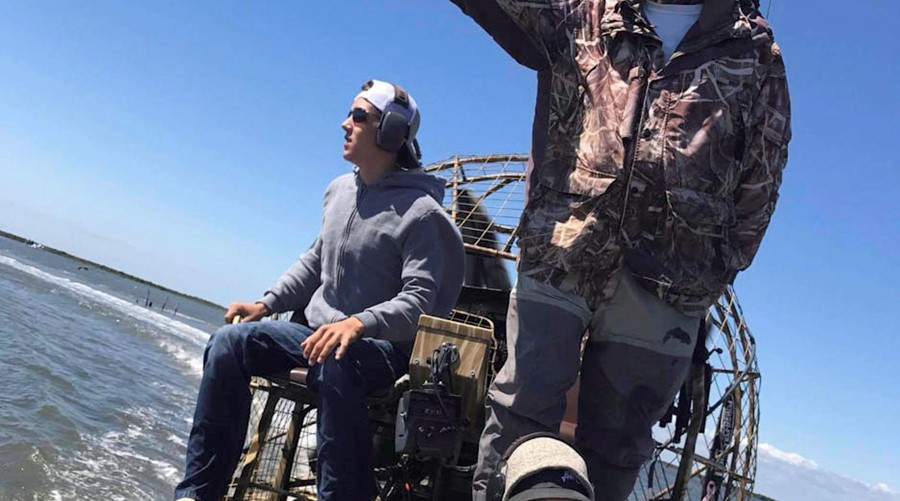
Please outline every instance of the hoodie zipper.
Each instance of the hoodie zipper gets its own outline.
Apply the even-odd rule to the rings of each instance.
[[[356,196],[356,202],[346,224],[339,252],[338,270],[338,274],[336,282],[336,291],[340,292],[345,269],[343,261],[347,245],[348,245],[353,222],[359,210],[359,205],[367,193],[367,184],[357,181],[359,184]],[[339,302],[341,299],[337,298]]]

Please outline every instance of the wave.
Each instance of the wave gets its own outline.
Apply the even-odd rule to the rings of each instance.
[[[187,448],[187,440],[178,436],[171,432],[167,438],[168,441],[177,445],[182,448]]]
[[[156,486],[172,486],[179,480],[179,468],[167,461],[137,452],[138,444],[152,440],[143,428],[133,425],[122,431],[109,432],[100,436],[83,436],[86,449],[79,454],[69,457],[62,457],[58,463],[44,467],[49,481],[57,487],[49,493],[51,499],[112,499],[124,501],[128,499],[149,499],[153,497],[152,491],[156,489],[145,481],[148,474],[154,477]],[[134,497],[124,496],[123,492],[132,493]]]
[[[80,297],[109,308],[156,328],[196,348],[204,346],[210,334],[201,330],[174,319],[112,295],[71,279],[52,274],[33,266],[22,263],[12,258],[0,254],[0,265],[4,265],[71,292]],[[186,366],[192,375],[199,376],[202,370],[200,360],[195,351],[184,350],[170,339],[156,338],[157,344],[180,363]]]

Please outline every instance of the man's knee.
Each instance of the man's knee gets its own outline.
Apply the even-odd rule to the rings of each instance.
[[[510,414],[520,419],[526,420],[532,427],[545,428],[547,432],[556,429],[564,416],[566,404],[565,393],[546,393],[523,390],[508,401],[510,405],[504,405],[504,399],[495,397],[490,399],[490,405],[494,406],[499,415]],[[505,416],[507,420],[513,416]],[[500,403],[500,409],[496,408]]]
[[[362,386],[358,365],[352,351],[348,350],[344,357],[339,360],[332,355],[327,357],[323,363],[313,366],[309,373],[310,377],[308,383],[313,390],[324,396],[333,395],[343,396],[347,394],[347,390],[354,390]]]
[[[574,384],[577,377],[577,366],[565,371],[543,371],[538,367],[530,367],[525,371],[521,366],[515,371],[501,371],[488,393],[487,404],[502,414],[509,413],[552,428],[558,425],[565,411],[567,390]]]
[[[242,352],[248,338],[255,331],[252,326],[245,324],[235,324],[222,326],[212,333],[208,340],[204,355],[205,362],[217,361],[225,357],[232,357],[236,356]]]

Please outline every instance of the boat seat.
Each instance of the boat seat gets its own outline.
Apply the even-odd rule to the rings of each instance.
[[[402,395],[409,387],[409,375],[403,375],[395,382],[393,386],[382,389],[369,396],[367,400],[370,405],[383,405],[392,404],[398,402]],[[288,381],[293,385],[301,386],[309,391],[306,380],[309,368],[299,367],[292,370],[286,377],[276,378],[286,382]]]
[[[251,387],[265,395],[258,399],[260,409],[256,418],[251,421],[247,444],[232,479],[233,500],[257,499],[254,493],[287,495],[314,485],[315,439],[315,409],[318,395],[308,387],[309,368],[297,367],[290,371],[260,378],[251,383]],[[398,403],[408,389],[421,386],[430,373],[430,356],[443,341],[451,341],[459,346],[459,363],[453,376],[461,394],[473,394],[469,407],[483,408],[483,398],[486,388],[489,349],[492,341],[493,325],[489,319],[463,312],[453,312],[451,320],[422,315],[410,364],[413,375],[404,375],[392,385],[368,396],[366,400],[370,422],[373,428],[373,447],[377,463],[388,466],[397,462],[392,440]],[[295,458],[305,465],[293,476]],[[472,431],[476,442],[481,428]]]
[[[299,367],[292,370],[291,371],[288,379],[293,383],[304,385],[306,385],[306,379],[308,372],[308,368],[299,368]]]

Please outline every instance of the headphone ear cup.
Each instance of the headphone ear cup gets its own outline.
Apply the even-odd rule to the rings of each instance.
[[[393,153],[397,153],[403,145],[409,132],[409,128],[405,117],[397,113],[391,112],[387,112],[382,115],[376,134],[376,144],[382,149]]]

